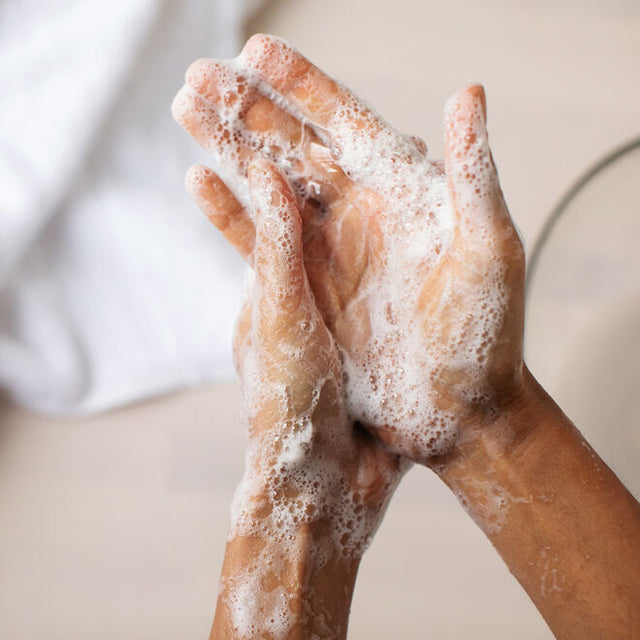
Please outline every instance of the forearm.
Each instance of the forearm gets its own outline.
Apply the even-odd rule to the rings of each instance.
[[[284,431],[278,436],[268,437],[259,444],[250,444],[244,477],[234,497],[230,532],[224,559],[218,600],[211,637],[220,640],[274,639],[295,640],[310,638],[337,640],[345,638],[353,589],[361,555],[368,538],[368,528],[354,531],[354,520],[360,517],[354,513],[345,494],[348,480],[340,477],[340,468],[334,463],[300,459],[289,449],[279,461],[271,447],[277,448],[288,435]],[[292,446],[290,433],[286,447]]]
[[[354,583],[359,561],[346,558],[338,551],[320,543],[327,556],[318,554],[318,540],[313,525],[305,525],[298,530],[294,539],[284,543],[252,537],[238,537],[229,541],[226,550],[215,617],[210,638],[217,640],[239,640],[277,637],[288,640],[314,638],[337,640],[345,638]]]
[[[528,375],[525,396],[518,409],[463,447],[464,452],[438,468],[438,472],[486,534],[538,608],[558,639],[607,639],[637,637],[640,630],[640,506],[541,387]]]

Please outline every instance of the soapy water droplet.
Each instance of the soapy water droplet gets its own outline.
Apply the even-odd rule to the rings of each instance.
[[[311,180],[307,181],[307,186],[309,194],[313,196],[319,196],[321,191],[321,188],[319,183],[315,181]]]

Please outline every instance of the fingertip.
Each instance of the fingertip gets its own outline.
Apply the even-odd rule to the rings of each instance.
[[[237,99],[238,87],[244,82],[226,60],[202,58],[192,63],[185,74],[185,81],[188,86],[208,102],[217,105],[224,103],[230,104]]]
[[[447,165],[469,160],[471,156],[477,153],[488,154],[488,142],[486,128],[486,99],[484,89],[481,84],[470,84],[454,93],[448,100],[445,106],[445,164]]]
[[[484,87],[480,84],[472,84],[467,86],[466,90],[470,96],[471,95],[478,105],[479,103],[482,113],[483,120],[486,124],[487,105],[486,107],[486,96]]]
[[[291,218],[294,208],[297,215],[297,207],[294,194],[286,178],[275,164],[265,158],[256,158],[251,161],[248,168],[248,176],[251,199],[258,217],[279,217],[285,219]]]
[[[192,165],[185,174],[185,187],[190,197],[212,223],[224,233],[228,230],[230,217],[238,213],[239,204],[223,182],[213,170],[203,165]],[[229,239],[233,244],[233,240]]]
[[[200,194],[206,185],[212,183],[214,175],[214,172],[209,168],[203,165],[192,165],[187,171],[185,175],[185,186],[190,195],[194,196]]]
[[[456,91],[445,103],[445,119],[449,124],[457,120],[468,119],[472,116],[474,111],[479,115],[483,123],[485,123],[487,110],[486,103],[486,95],[483,85],[476,83],[472,83]]]
[[[171,106],[171,112],[175,121],[182,126],[184,126],[185,118],[185,114],[187,113],[190,103],[190,99],[188,87],[185,85],[178,91],[173,100]]]
[[[268,34],[258,33],[252,35],[247,41],[244,46],[238,57],[239,60],[251,66],[260,67],[261,65],[261,61],[268,57],[268,53],[271,47],[271,38]]]
[[[284,39],[270,34],[260,33],[256,33],[249,37],[242,50],[239,57],[247,60],[251,60],[255,62],[266,58],[273,52],[274,48],[288,46]]]
[[[197,89],[203,86],[207,82],[213,60],[205,58],[200,58],[190,64],[185,73],[185,83],[190,85]]]
[[[251,56],[258,52],[263,48],[265,43],[269,38],[268,34],[260,33],[255,33],[250,36],[247,40],[240,54],[241,57]]]
[[[486,97],[484,89],[481,84],[471,84],[459,90],[448,101],[445,110],[445,166],[450,199],[457,213],[478,225],[484,225],[484,229],[495,229],[497,221],[503,221],[508,214],[501,191],[497,172],[490,149],[486,125]]]
[[[185,183],[186,189],[192,200],[205,215],[222,233],[230,244],[234,246],[243,259],[248,260],[254,248],[256,228],[253,222],[245,209],[222,179],[211,169],[203,165],[194,165],[187,170],[185,177]]]
[[[254,34],[247,42],[238,58],[240,61],[279,92],[286,93],[291,87],[313,65],[300,54],[284,39],[269,34]]]

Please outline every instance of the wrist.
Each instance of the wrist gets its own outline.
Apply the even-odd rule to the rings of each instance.
[[[510,464],[519,464],[524,460],[533,461],[538,459],[541,447],[546,439],[545,426],[553,422],[554,415],[562,412],[525,367],[520,391],[502,405],[498,411],[476,419],[472,424],[466,425],[451,451],[444,456],[432,460],[429,465],[450,487],[457,486],[464,478],[466,482],[488,482],[495,474],[503,476]]]
[[[317,545],[338,550],[346,557],[353,559],[362,556],[378,526],[388,499],[400,476],[400,468],[395,458],[390,465],[386,452],[377,447],[363,447],[352,424],[348,422],[340,404],[323,404],[322,396],[312,416],[305,420],[288,421],[269,433],[262,431],[259,437],[251,437],[248,443],[244,475],[233,499],[230,538],[236,535],[253,536],[257,535],[270,539],[279,539],[285,536],[294,536],[303,527],[310,541]]]
[[[235,496],[231,529],[227,545],[212,637],[253,638],[268,635],[284,638],[315,637],[340,639],[345,637],[352,594],[360,559],[358,554],[348,555],[336,535],[337,523],[325,514],[327,508],[320,502],[312,502],[309,497],[290,493],[291,487],[273,490],[273,485],[246,475]]]
[[[303,538],[306,542],[310,559],[321,558],[336,552],[350,559],[360,559],[379,522],[381,508],[377,504],[371,505],[366,502],[366,496],[359,487],[348,462],[336,458],[334,451],[329,455],[322,451],[290,457],[291,450],[275,462],[271,455],[264,455],[265,446],[253,443],[248,449],[244,476],[236,490],[232,503],[229,539],[240,538],[262,539],[265,543],[278,543]]]
[[[542,613],[557,638],[628,638],[631,629],[640,629],[640,618],[637,612],[640,559],[636,535],[640,528],[640,508],[638,504],[553,401],[527,371],[525,392],[516,404],[466,443],[456,455],[436,468],[439,474],[487,536]]]

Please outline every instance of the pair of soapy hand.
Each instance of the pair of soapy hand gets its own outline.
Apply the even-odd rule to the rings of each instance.
[[[318,460],[338,462],[347,482],[372,512],[381,512],[408,459],[435,467],[460,454],[461,443],[518,398],[524,380],[522,359],[524,254],[501,193],[487,141],[485,94],[480,86],[465,87],[449,99],[445,112],[445,166],[427,159],[425,144],[394,131],[351,94],[280,39],[254,35],[235,62],[200,60],[192,65],[172,108],[177,121],[203,146],[214,153],[237,179],[248,181],[251,202],[242,204],[226,183],[211,170],[197,165],[187,173],[187,187],[194,200],[256,272],[253,290],[239,320],[234,352],[245,395],[252,439],[261,473],[288,473],[284,449],[295,448],[295,469]],[[291,481],[288,486],[294,496],[304,490]],[[300,420],[311,426],[312,434],[304,432]]]

